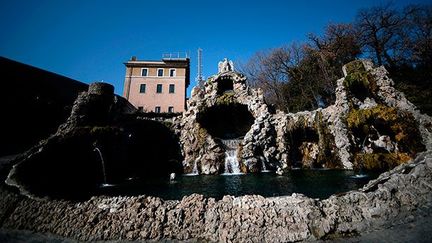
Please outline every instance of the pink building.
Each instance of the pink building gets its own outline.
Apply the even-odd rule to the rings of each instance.
[[[123,96],[133,105],[140,110],[150,112],[183,112],[186,107],[186,90],[190,83],[190,62],[189,58],[164,58],[160,61],[137,60],[135,56],[125,63],[126,71]]]

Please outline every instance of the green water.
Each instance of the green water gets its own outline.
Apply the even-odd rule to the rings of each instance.
[[[111,195],[145,195],[156,196],[166,199],[180,199],[185,196],[195,193],[202,194],[207,197],[211,197],[219,199],[226,195],[230,195],[237,196],[255,194],[261,195],[267,197],[289,195],[293,193],[300,193],[310,197],[323,199],[337,193],[341,193],[360,188],[370,180],[376,178],[378,174],[366,174],[360,177],[356,175],[354,171],[336,170],[292,170],[288,174],[281,176],[276,175],[273,173],[262,173],[238,175],[216,175],[178,176],[173,182],[166,178],[155,180],[132,180],[112,187],[99,189],[98,194]]]

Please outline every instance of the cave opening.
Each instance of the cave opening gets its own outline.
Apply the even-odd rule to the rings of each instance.
[[[291,148],[289,154],[289,158],[291,162],[293,167],[308,167],[313,168],[318,166],[318,151],[319,135],[314,129],[310,128],[305,128],[301,127],[303,128],[298,128],[288,133],[288,143]]]
[[[223,104],[211,107],[210,107],[199,113],[197,118],[198,122],[203,128],[207,130],[209,134],[215,137],[222,139],[230,139],[239,138],[245,135],[250,129],[254,121],[254,117],[252,115],[249,111],[247,106],[241,104],[235,103],[230,104]]]
[[[234,87],[234,81],[228,78],[221,78],[218,82],[217,94],[220,95],[225,93],[226,92],[233,91]]]

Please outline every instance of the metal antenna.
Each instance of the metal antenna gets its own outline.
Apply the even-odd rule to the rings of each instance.
[[[198,84],[198,85],[201,89],[204,85],[204,79],[202,75],[202,49],[200,48],[199,47],[197,51],[198,57],[197,72],[197,76],[196,80]]]

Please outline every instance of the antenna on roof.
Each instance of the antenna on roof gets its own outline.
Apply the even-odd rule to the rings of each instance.
[[[186,52],[173,52],[169,53],[163,53],[162,55],[162,59],[167,60],[182,60],[187,59],[189,58],[189,54]]]
[[[197,65],[197,75],[196,80],[199,87],[202,88],[204,85],[204,79],[202,75],[202,49],[200,48],[198,48],[197,53],[198,64]]]

